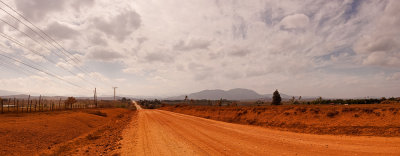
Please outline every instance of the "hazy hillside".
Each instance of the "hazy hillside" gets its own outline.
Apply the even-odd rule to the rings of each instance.
[[[202,99],[217,100],[223,98],[223,99],[234,100],[249,100],[266,99],[270,99],[272,98],[272,94],[267,94],[263,95],[249,89],[237,88],[235,89],[228,90],[226,91],[218,89],[214,90],[205,90],[198,92],[189,94],[188,97],[190,99]],[[181,95],[183,96],[179,96],[167,98],[169,100],[181,100],[185,98],[185,95]],[[292,97],[288,95],[284,94],[281,93],[281,97],[285,99],[288,99]]]
[[[4,90],[0,90],[0,96],[14,95],[19,94],[21,93],[10,91]]]

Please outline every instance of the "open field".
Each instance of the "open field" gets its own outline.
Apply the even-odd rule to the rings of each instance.
[[[45,112],[18,114],[6,114],[0,115],[0,140],[2,145],[0,148],[0,155],[34,155],[42,153],[44,155],[93,155],[108,154],[117,152],[120,147],[119,140],[121,140],[122,131],[132,118],[135,118],[136,111],[119,108],[97,109],[75,110],[51,112]]]
[[[301,105],[278,106],[256,106],[252,107],[244,106],[198,106],[178,105],[166,106],[159,109],[185,114],[211,119],[234,123],[254,125],[289,131],[305,133],[320,134],[349,135],[375,136],[400,137],[400,104],[372,104],[370,105]]]

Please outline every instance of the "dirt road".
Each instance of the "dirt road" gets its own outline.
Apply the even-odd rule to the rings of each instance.
[[[136,108],[137,110],[141,110],[142,109],[140,105],[138,105],[136,101],[132,101],[132,102]]]
[[[124,155],[400,155],[400,138],[368,137],[335,136],[325,135],[315,135],[278,131],[260,127],[245,125],[234,124],[211,120],[160,110],[147,110],[141,109],[139,113],[138,121],[136,126],[130,126],[130,129],[126,129],[128,135],[124,136],[126,142],[132,145],[124,146],[122,150]]]

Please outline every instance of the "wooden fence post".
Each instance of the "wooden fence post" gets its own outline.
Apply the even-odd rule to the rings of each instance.
[[[40,94],[38,105],[39,109],[38,107],[39,111],[40,111],[41,97],[41,96]]]
[[[16,111],[18,115],[19,104],[19,100],[17,100],[16,106],[16,108],[17,106]],[[15,104],[14,107],[15,109]]]
[[[29,105],[30,109],[29,107],[29,112],[33,112],[31,111],[32,109],[31,110],[33,102],[34,101],[30,100],[30,107]]]
[[[13,109],[13,111],[15,111],[16,99],[14,96]]]
[[[27,111],[28,113],[28,109],[30,105],[29,106],[30,102],[29,104],[30,100],[30,96],[29,94],[28,99]]]
[[[7,104],[8,108],[7,107],[9,113],[10,109],[10,103],[11,99],[9,97],[8,102],[8,106]]]
[[[59,105],[58,109],[61,110],[61,97],[59,100]]]
[[[1,99],[1,112],[3,115],[3,99]]]
[[[21,107],[21,113],[23,113],[24,109],[25,100],[23,99],[22,98]]]

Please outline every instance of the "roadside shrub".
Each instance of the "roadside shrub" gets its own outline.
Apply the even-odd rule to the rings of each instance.
[[[327,117],[328,117],[332,118],[339,114],[339,112],[337,111],[332,111],[327,113]]]
[[[363,112],[368,113],[366,114],[370,114],[374,112],[374,110],[369,108],[365,108],[364,110],[363,108]]]
[[[320,110],[319,108],[314,108],[316,109],[312,108],[311,107],[310,112],[311,112],[315,114],[319,114]]]
[[[100,138],[100,136],[91,134],[90,134],[86,136],[86,139],[91,140],[95,140]]]
[[[104,117],[107,117],[107,114],[100,111],[91,111],[87,113],[91,114],[96,115]]]
[[[285,112],[284,115],[287,116],[291,114],[289,112]]]
[[[154,100],[139,100],[138,104],[141,105],[142,108],[149,109],[153,109],[160,108],[162,103],[161,102],[161,101],[156,99]]]
[[[307,111],[307,108],[303,108],[305,107],[301,108],[297,108],[296,111],[301,112],[303,113]]]

